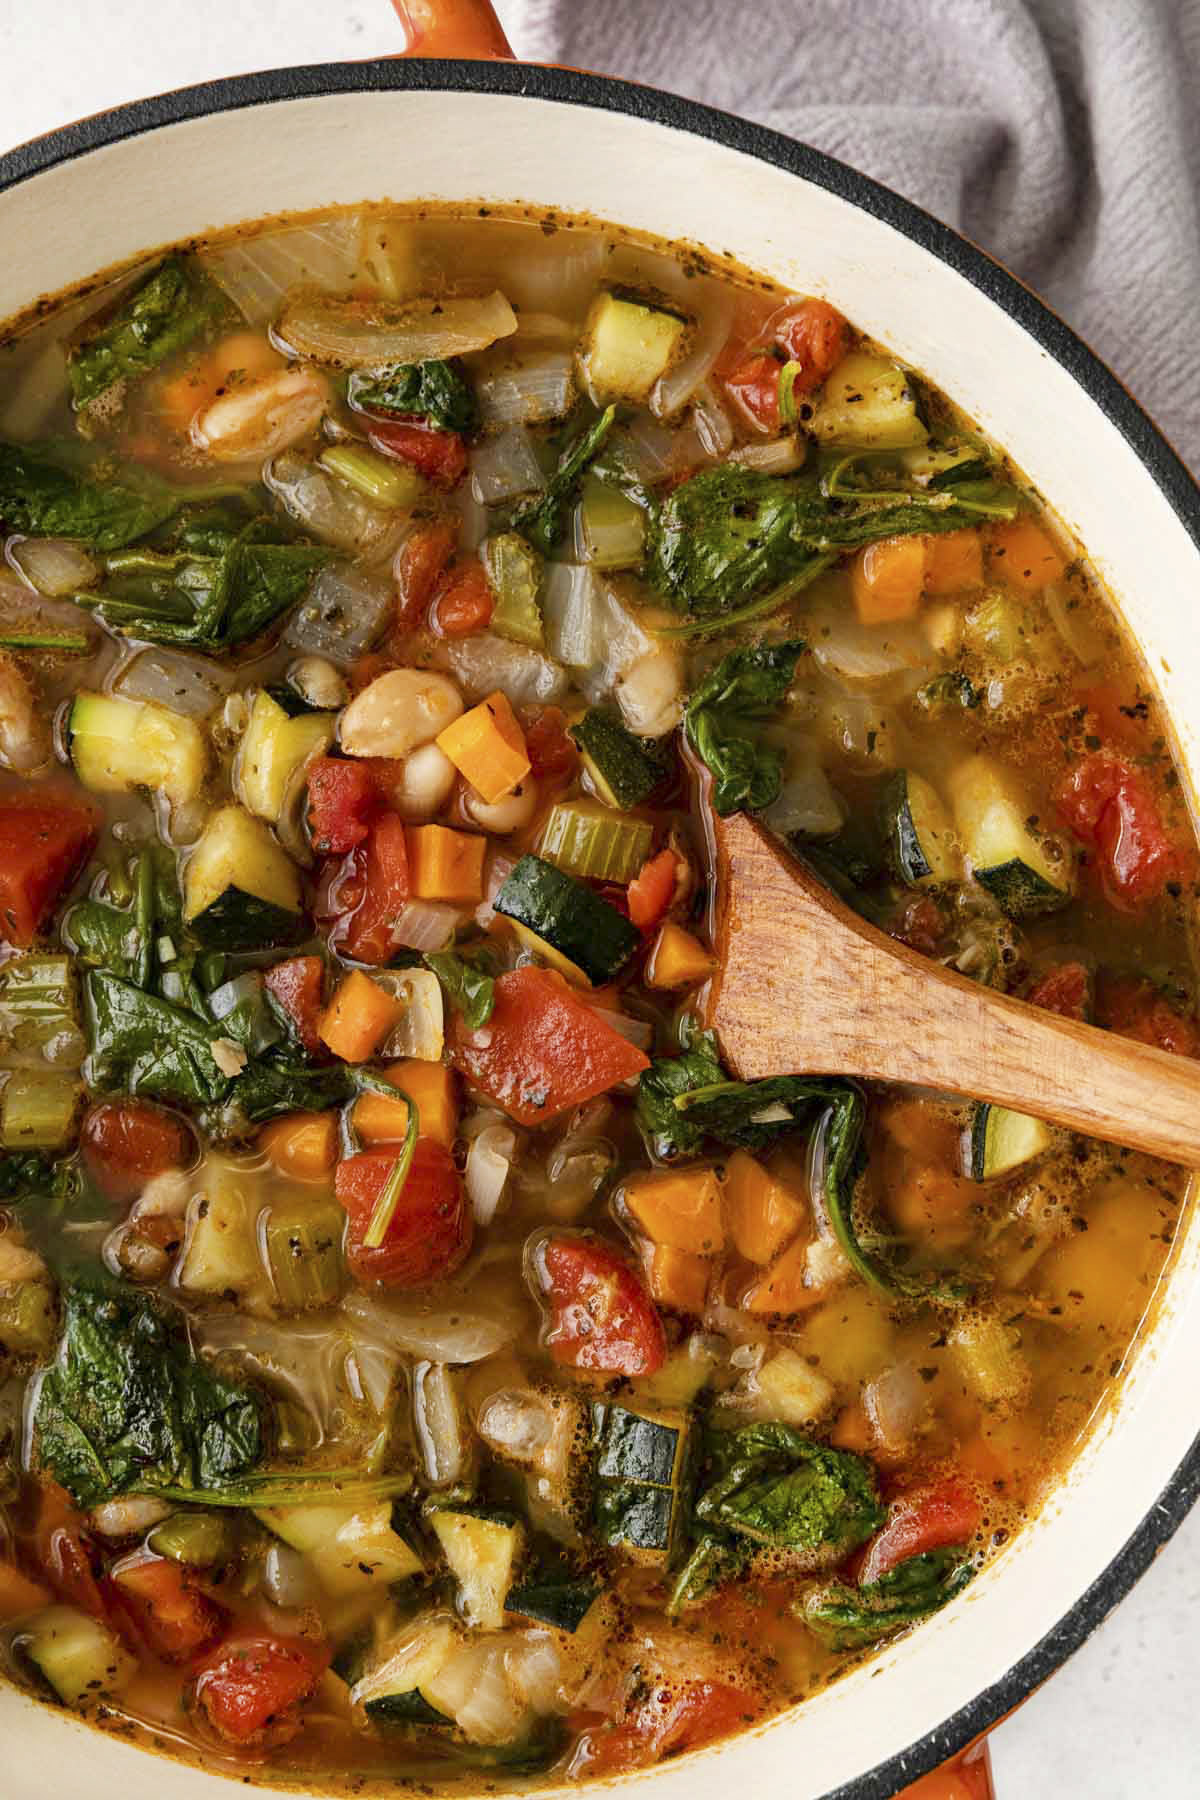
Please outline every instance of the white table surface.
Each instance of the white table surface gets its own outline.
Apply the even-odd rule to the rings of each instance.
[[[993,1733],[992,1750],[998,1800],[1193,1800],[1200,1795],[1200,1701],[1196,1689],[1200,1632],[1200,1512],[1192,1515],[1137,1588],[1074,1658],[1018,1714]],[[398,31],[387,0],[119,0],[0,0],[0,149],[114,104],[210,78],[273,66],[386,54],[397,49]],[[505,0],[494,0],[502,18]]]

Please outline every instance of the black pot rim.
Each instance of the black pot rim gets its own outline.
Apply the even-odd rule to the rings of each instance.
[[[0,156],[0,192],[102,147],[203,116],[299,99],[375,91],[455,91],[528,97],[589,107],[664,125],[745,153],[832,193],[893,227],[952,268],[993,301],[1078,382],[1130,445],[1200,550],[1200,488],[1165,437],[1097,355],[1016,277],[949,227],[877,182],[822,152],[766,128],[666,92],[617,79],[541,65],[444,59],[381,59],[287,68],[217,80],[113,108],[41,136]],[[1200,1496],[1200,1435],[1134,1532],[1101,1574],[1047,1634],[994,1683],[903,1751],[825,1795],[822,1800],[885,1800],[957,1752],[1018,1705],[1080,1646],[1139,1579]]]

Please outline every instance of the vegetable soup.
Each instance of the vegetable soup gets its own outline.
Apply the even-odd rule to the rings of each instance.
[[[1186,1056],[1200,1053],[1191,951],[1196,849],[1156,694],[1089,568],[994,444],[824,299],[793,296],[703,254],[640,242],[590,222],[477,212],[346,211],[160,254],[13,328],[0,361],[0,1075],[0,1660],[11,1679],[107,1728],[241,1777],[308,1781],[329,1792],[600,1777],[676,1756],[787,1708],[956,1598],[1039,1505],[1118,1377],[1167,1259],[1185,1190],[1180,1172],[999,1107],[812,1076],[734,1081],[703,1018],[713,959],[706,818],[749,809],[875,925],[977,982]]]

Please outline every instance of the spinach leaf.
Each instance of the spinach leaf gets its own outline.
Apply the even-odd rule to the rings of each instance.
[[[448,431],[469,433],[477,429],[479,414],[475,393],[459,368],[443,360],[435,359],[420,363],[394,366],[376,371],[356,371],[349,377],[348,396],[351,406],[361,411],[389,413],[426,418],[432,425]]]
[[[78,1170],[69,1158],[53,1158],[40,1152],[12,1153],[0,1158],[0,1199],[19,1203],[25,1199],[62,1200],[72,1198],[79,1189]]]
[[[82,538],[98,551],[110,553],[142,537],[171,516],[180,502],[177,492],[161,482],[145,478],[136,484],[72,469],[41,450],[0,441],[0,517],[9,531],[38,536]]]
[[[291,1111],[320,1111],[345,1103],[356,1090],[354,1072],[343,1065],[307,1067],[292,1060],[287,1053],[272,1053],[265,1057],[252,1060],[235,1080],[225,1102],[219,1120],[211,1120],[216,1136],[241,1136],[246,1128]]]
[[[729,1431],[707,1432],[693,1512],[695,1544],[676,1581],[668,1608],[673,1614],[693,1604],[707,1592],[739,1572],[759,1550],[785,1550],[799,1556],[809,1566],[834,1565],[869,1538],[886,1518],[870,1463],[858,1455],[819,1444],[799,1429],[779,1422],[764,1422]]]
[[[265,543],[256,540],[271,522],[257,519],[215,555],[192,555],[186,551],[164,552],[141,547],[110,558],[104,587],[77,595],[78,603],[96,612],[111,630],[137,638],[217,652],[255,637],[307,593],[314,573],[332,558],[334,551],[312,545]]]
[[[484,950],[467,955],[450,951],[425,953],[424,963],[437,975],[452,1005],[462,1016],[468,1030],[478,1030],[488,1023],[493,1011],[496,967],[494,959]]]
[[[639,1077],[635,1103],[637,1123],[650,1142],[654,1155],[663,1161],[700,1153],[704,1140],[704,1126],[687,1118],[676,1106],[676,1099],[694,1089],[701,1089],[725,1079],[713,1034],[697,1030],[688,1019],[684,1021],[682,1053],[677,1057],[656,1059]]]
[[[121,302],[114,313],[71,351],[68,361],[68,379],[77,409],[85,407],[119,381],[144,375],[206,330],[225,307],[222,297],[179,256],[170,256]]]
[[[853,1587],[840,1580],[808,1591],[793,1609],[814,1634],[833,1650],[862,1648],[945,1605],[963,1591],[976,1572],[963,1547],[951,1547],[918,1554],[905,1560],[876,1582]]]
[[[513,515],[512,526],[545,555],[549,555],[566,531],[566,511],[575,497],[582,473],[600,450],[615,422],[616,404],[608,406],[591,425],[583,429],[563,450],[556,469],[542,494],[524,503]]]
[[[59,1357],[42,1378],[33,1419],[37,1463],[66,1488],[79,1506],[88,1507],[121,1493],[223,1488],[246,1477],[264,1457],[267,1402],[251,1385],[229,1382],[192,1356],[166,1314],[148,1299],[103,1284],[80,1284],[67,1291],[64,1303],[64,1335]]]
[[[781,783],[782,751],[755,739],[751,728],[769,719],[791,684],[798,659],[807,647],[801,639],[772,644],[762,644],[732,651],[713,668],[691,695],[685,711],[684,726],[688,742],[713,775],[713,805],[722,817],[743,807],[763,809],[777,797]]]
[[[144,990],[105,970],[94,970],[84,981],[84,1015],[89,1042],[88,1079],[94,1087],[162,1098],[196,1106],[219,1103],[227,1097],[231,1084],[213,1058],[211,1045],[223,1030],[181,1006]]]
[[[730,463],[702,471],[677,487],[661,501],[651,531],[647,575],[671,605],[701,621],[730,623],[774,609],[828,565],[826,558],[886,537],[960,529],[988,517],[1014,518],[1021,502],[1015,491],[993,481],[961,481],[930,492],[916,487],[865,493],[849,488],[833,492],[810,475],[776,477]],[[765,594],[762,604],[746,606]]]

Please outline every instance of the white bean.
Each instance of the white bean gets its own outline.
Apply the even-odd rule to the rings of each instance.
[[[32,688],[16,664],[7,654],[0,653],[0,761],[17,772],[28,773],[49,759],[51,752],[49,722],[35,713]]]
[[[231,389],[198,414],[191,426],[191,438],[196,447],[218,461],[240,461],[270,457],[308,437],[317,428],[330,400],[326,380],[312,368],[296,368],[270,374]]]
[[[389,789],[389,799],[402,817],[411,822],[426,822],[436,817],[447,803],[453,791],[457,775],[455,767],[435,743],[421,745],[404,760],[398,779]]]
[[[659,738],[672,731],[678,722],[681,713],[682,685],[679,657],[673,649],[657,648],[646,653],[624,670],[615,683],[615,694],[626,724],[638,735]]]
[[[465,705],[457,688],[447,677],[431,671],[397,669],[377,677],[347,707],[341,718],[340,737],[342,749],[349,755],[404,759],[414,750],[430,742],[462,713]]]
[[[326,710],[337,710],[349,701],[349,691],[343,675],[332,663],[317,655],[308,655],[297,660],[288,670],[288,679],[302,697],[312,706]]]
[[[89,1522],[93,1530],[105,1538],[118,1541],[139,1536],[170,1514],[171,1505],[146,1495],[105,1502],[92,1509],[89,1515]]]
[[[463,806],[472,820],[486,830],[499,835],[505,835],[527,826],[533,818],[539,799],[537,782],[531,777],[527,777],[517,787],[494,803],[487,803],[475,789],[469,788],[464,797]]]

